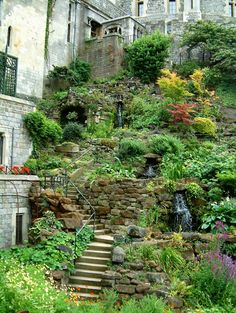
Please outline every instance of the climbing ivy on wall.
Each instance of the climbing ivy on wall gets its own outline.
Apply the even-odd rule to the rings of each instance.
[[[48,48],[49,32],[49,26],[52,15],[54,5],[55,7],[56,0],[48,0],[47,13],[46,25],[45,36],[45,59],[47,59],[48,53]]]

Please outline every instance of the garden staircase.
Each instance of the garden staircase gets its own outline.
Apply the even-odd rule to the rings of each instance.
[[[105,235],[95,235],[93,242],[90,243],[85,251],[84,251],[82,256],[76,260],[75,267],[75,271],[69,278],[69,287],[74,289],[74,293],[80,298],[90,299],[94,299],[98,298],[100,293],[102,289],[101,282],[103,273],[107,270],[108,266],[107,265],[110,260],[111,262],[111,254],[113,239],[111,236]]]
[[[82,256],[78,258],[75,262],[75,270],[73,274],[69,277],[69,282],[68,287],[72,289],[75,297],[87,299],[94,299],[98,298],[100,293],[102,289],[101,282],[103,273],[108,269],[107,263],[111,261],[111,253],[113,241],[113,237],[108,235],[104,225],[100,223],[99,219],[92,220],[94,219],[89,220],[92,212],[88,209],[80,209],[79,211],[83,217],[83,224],[87,224],[88,226],[95,227],[94,231],[95,235],[94,240],[88,245],[87,249],[83,252]],[[67,196],[76,202],[77,198],[77,190],[72,185],[68,191]]]

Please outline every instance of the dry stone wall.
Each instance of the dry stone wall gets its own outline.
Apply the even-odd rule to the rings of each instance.
[[[162,179],[125,179],[121,180],[101,180],[94,183],[91,185],[86,183],[83,193],[96,210],[97,215],[110,231],[114,233],[118,233],[123,230],[125,231],[129,225],[133,224],[137,225],[140,215],[144,210],[158,205],[159,209],[160,217],[163,222],[168,222],[169,216],[172,210],[173,195],[167,192],[163,187],[163,183]],[[79,204],[85,209],[89,208],[85,200],[79,198]]]

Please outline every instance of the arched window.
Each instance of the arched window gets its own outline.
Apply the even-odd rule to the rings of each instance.
[[[10,47],[11,45],[11,41],[12,31],[12,27],[10,26],[8,27],[7,36],[7,47]]]

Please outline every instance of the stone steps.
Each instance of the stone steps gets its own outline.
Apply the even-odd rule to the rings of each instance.
[[[69,277],[69,287],[74,288],[77,292],[79,298],[92,299],[98,298],[100,293],[102,289],[101,282],[103,273],[108,269],[107,264],[111,259],[111,254],[113,239],[111,236],[105,235],[95,235],[94,241],[90,243],[85,251],[84,251],[82,256],[76,261],[75,266],[75,270],[74,274]]]

